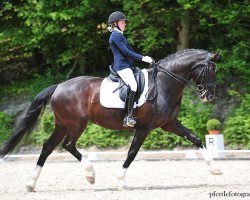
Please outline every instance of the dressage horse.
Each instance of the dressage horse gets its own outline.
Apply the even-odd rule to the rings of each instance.
[[[143,105],[136,109],[135,115],[137,120],[133,139],[121,172],[118,176],[118,187],[122,189],[125,185],[125,178],[126,172],[131,163],[135,158],[141,146],[148,135],[151,131],[158,127],[162,128],[163,130],[172,132],[192,142],[201,152],[204,158],[211,167],[211,174],[221,174],[222,172],[214,166],[213,158],[208,154],[200,139],[188,129],[177,119],[180,109],[183,92],[186,85],[193,79],[203,101],[213,101],[215,94],[215,82],[216,62],[218,55],[203,50],[193,49],[188,49],[176,53],[165,58],[156,63],[157,73],[154,72],[153,68],[148,68],[148,74],[150,78],[154,73],[156,78],[149,79],[149,85],[151,97]],[[52,86],[39,93],[29,108],[25,116],[9,140],[4,144],[0,150],[0,158],[11,152],[21,140],[23,136],[31,133],[38,119],[46,105],[50,99],[55,117],[55,128],[52,134],[44,144],[30,183],[27,186],[28,191],[34,191],[38,179],[42,168],[47,158],[61,141],[62,146],[74,156],[78,160],[82,163],[86,173],[86,179],[93,185],[95,181],[95,174],[93,166],[76,148],[76,142],[83,132],[89,121],[105,128],[120,130],[131,129],[123,127],[123,118],[125,113],[124,109],[112,109],[103,107],[100,103],[100,86],[103,79],[97,77],[83,76],[74,78],[57,85]]]

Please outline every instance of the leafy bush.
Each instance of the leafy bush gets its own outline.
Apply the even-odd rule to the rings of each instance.
[[[63,74],[52,74],[49,72],[44,75],[34,75],[33,79],[31,79],[23,81],[18,81],[11,83],[13,84],[5,85],[0,85],[0,103],[3,102],[8,101],[8,98],[6,101],[6,97],[11,98],[15,98],[20,95],[25,94],[27,100],[31,100],[40,92],[47,87],[51,86],[51,85],[59,83],[64,79],[65,75]]]
[[[54,129],[54,114],[48,109],[47,108],[41,118],[39,125],[35,131],[33,133],[28,141],[29,143],[29,140],[32,144],[41,145],[49,138],[52,133]]]
[[[206,131],[206,122],[211,118],[213,111],[212,112],[213,105],[211,104],[201,102],[200,99],[190,92],[185,92],[184,96],[183,97],[181,109],[179,117],[178,117],[181,122],[194,133],[198,136],[204,139]]]
[[[0,144],[4,143],[7,139],[9,139],[10,136],[12,131],[12,126],[14,119],[15,118],[11,115],[9,115],[3,112],[0,112]]]
[[[77,144],[81,147],[87,147],[93,145],[94,145],[98,147],[115,147],[122,146],[128,144],[132,135],[131,131],[118,131],[114,130],[106,129],[94,124],[91,123],[90,122],[82,135],[77,142]]]
[[[242,97],[240,106],[237,110],[236,108],[234,115],[227,118],[225,122],[225,125],[223,133],[224,133],[225,139],[226,144],[236,148],[245,148],[250,149],[250,94],[246,94],[246,95]]]
[[[209,121],[208,119],[206,126],[207,130],[221,130],[221,124],[219,120],[217,119],[210,119]]]
[[[176,135],[173,133],[166,132],[159,128],[157,128],[149,134],[149,135],[143,144],[143,146],[142,147],[146,149],[172,149],[176,147],[177,146],[188,146],[193,145],[189,141]]]

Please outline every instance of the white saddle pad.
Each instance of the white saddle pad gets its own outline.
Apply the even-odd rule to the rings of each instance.
[[[114,82],[106,78],[102,81],[100,91],[100,102],[103,107],[110,108],[123,108],[125,107],[125,103],[120,99],[119,94],[119,90],[117,90],[114,94],[113,91],[119,87],[119,83],[118,82]],[[148,73],[146,69],[143,69],[142,72],[144,73],[145,81],[145,85],[144,90],[139,99],[138,104],[134,103],[134,109],[135,107],[139,107],[141,106],[146,102],[148,94]]]

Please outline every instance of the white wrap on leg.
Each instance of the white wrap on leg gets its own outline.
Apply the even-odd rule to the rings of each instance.
[[[199,148],[200,151],[204,159],[207,163],[209,166],[210,164],[210,172],[214,175],[221,175],[224,173],[216,166],[215,165],[213,158],[207,149],[203,146],[203,148]]]
[[[86,179],[87,179],[89,183],[94,184],[95,182],[95,174],[94,169],[92,163],[88,161],[88,160],[83,157],[82,156],[81,164],[82,162],[84,169],[85,167]]]
[[[119,175],[117,176],[118,182],[118,188],[119,190],[123,189],[126,185],[125,178],[127,170],[127,168],[123,168]]]
[[[33,192],[35,191],[35,187],[38,179],[40,175],[42,168],[41,166],[37,165],[36,166],[33,172],[32,173],[30,184],[27,185],[26,188],[28,192]]]

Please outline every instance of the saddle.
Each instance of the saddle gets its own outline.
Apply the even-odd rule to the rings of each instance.
[[[112,81],[115,82],[119,82],[119,87],[114,90],[113,93],[117,92],[119,89],[119,95],[120,99],[124,102],[126,102],[130,89],[130,87],[121,79],[117,73],[113,70],[112,65],[109,66],[110,71],[110,75],[107,78]],[[137,104],[140,97],[143,92],[145,85],[145,79],[144,75],[140,69],[140,68],[137,67],[133,69],[134,74],[136,82],[137,82],[137,90],[135,98],[135,101]]]

